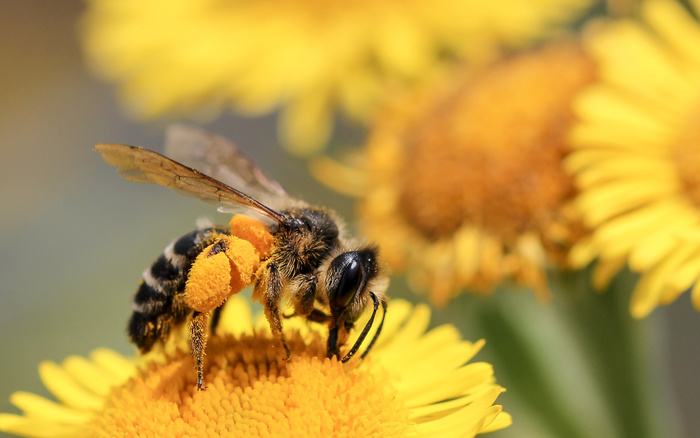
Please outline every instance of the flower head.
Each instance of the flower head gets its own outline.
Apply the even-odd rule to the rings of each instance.
[[[447,58],[483,55],[500,43],[511,45],[524,43],[571,17],[590,2],[586,0],[501,1],[493,4],[474,0],[347,1],[289,0],[282,1],[190,0],[145,2],[133,0],[90,0],[84,23],[84,42],[89,61],[102,76],[122,85],[122,97],[136,113],[148,117],[169,113],[184,114],[215,112],[229,104],[246,113],[268,112],[278,107],[282,109],[281,132],[284,140],[298,151],[307,152],[322,145],[328,137],[335,108],[361,120],[371,113],[384,88],[411,82],[428,75]]]
[[[483,345],[483,341],[472,343],[460,340],[454,326],[443,326],[427,331],[429,312],[425,306],[413,307],[404,301],[393,301],[379,342],[367,359],[344,364],[324,357],[325,348],[321,334],[313,327],[294,320],[287,321],[299,331],[288,337],[293,359],[288,364],[262,318],[254,323],[249,306],[241,298],[233,297],[225,307],[220,325],[222,335],[212,338],[209,348],[206,391],[196,391],[192,358],[182,347],[184,338],[178,335],[163,348],[137,360],[127,358],[108,350],[97,350],[89,358],[71,357],[61,365],[47,362],[40,366],[40,376],[59,403],[23,391],[13,394],[11,400],[24,414],[0,414],[0,430],[26,436],[247,436],[470,436],[508,426],[511,418],[494,402],[503,389],[495,384],[491,365],[484,363],[467,363]]]
[[[340,174],[329,161],[318,161],[315,170],[319,178],[335,186],[344,185],[346,191],[359,181],[354,194],[360,197],[360,215],[365,235],[379,243],[384,256],[396,270],[405,271],[424,289],[431,290],[436,301],[441,304],[462,287],[488,291],[504,279],[514,279],[531,286],[541,293],[546,293],[544,269],[552,262],[563,262],[563,255],[579,231],[568,204],[573,192],[572,183],[560,163],[568,148],[566,135],[573,118],[569,107],[574,95],[595,78],[593,64],[574,43],[561,43],[499,61],[478,72],[462,72],[396,104],[380,116],[355,171],[347,170],[348,180],[338,184]]]
[[[581,242],[571,255],[577,265],[585,265],[596,257],[600,260],[597,281],[601,285],[626,263],[635,271],[644,273],[633,294],[630,311],[637,317],[645,316],[658,305],[672,302],[682,292],[692,287],[694,305],[700,309],[700,288],[696,286],[700,271],[700,142],[700,25],[680,2],[652,0],[644,3],[642,13],[645,23],[623,20],[591,30],[586,46],[601,66],[601,83],[588,89],[575,104],[581,121],[571,135],[575,150],[567,164],[581,190],[578,205],[587,226],[594,230],[591,239]],[[700,12],[700,4],[695,2],[696,12]]]

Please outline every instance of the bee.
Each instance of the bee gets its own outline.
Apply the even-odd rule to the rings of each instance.
[[[358,244],[347,234],[341,221],[332,210],[292,198],[277,182],[267,176],[231,142],[221,137],[185,126],[173,126],[167,130],[165,156],[145,148],[120,144],[99,144],[94,147],[106,162],[115,167],[129,181],[161,185],[218,204],[222,213],[244,212],[233,217],[230,229],[210,225],[202,226],[172,242],[145,273],[133,301],[133,311],[128,326],[129,337],[145,354],[158,342],[165,341],[172,329],[189,321],[190,347],[197,373],[197,389],[204,390],[204,360],[209,332],[215,332],[224,300],[249,284],[253,286],[253,298],[261,303],[272,333],[278,339],[288,358],[290,353],[283,330],[283,318],[295,316],[328,326],[327,355],[346,362],[357,353],[372,327],[379,306],[383,307],[381,321],[361,357],[365,357],[380,335],[387,309],[386,289],[389,283],[381,270],[376,246]],[[227,256],[233,264],[236,257],[254,254],[256,270],[240,281],[194,293],[193,265],[209,263]],[[371,315],[351,348],[341,358],[340,351],[359,317],[369,305],[373,306]],[[257,240],[235,230],[235,222],[259,223],[262,228]],[[293,307],[293,315],[281,315],[281,304],[284,299]]]

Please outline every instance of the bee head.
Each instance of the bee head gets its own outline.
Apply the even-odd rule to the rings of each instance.
[[[375,305],[375,312],[378,304],[377,294],[369,290],[373,279],[377,278],[379,271],[379,266],[377,260],[377,249],[369,247],[363,249],[341,253],[332,260],[328,268],[326,276],[326,287],[328,303],[331,311],[332,322],[328,345],[328,356],[338,355],[338,330],[347,331],[360,316],[371,299]]]
[[[285,217],[284,221],[280,225],[282,230],[298,235],[305,235],[312,236],[312,240],[327,246],[331,246],[337,241],[339,234],[339,230],[335,221],[326,210],[309,207],[286,210],[284,213]]]

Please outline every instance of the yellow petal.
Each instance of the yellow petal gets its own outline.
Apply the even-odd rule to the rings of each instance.
[[[244,298],[236,295],[228,299],[226,304],[223,309],[221,314],[220,325],[219,327],[222,333],[228,333],[236,335],[240,335],[246,333],[250,333],[253,327],[253,319],[251,310],[249,305]]]
[[[44,398],[35,394],[20,391],[13,393],[10,397],[11,403],[24,412],[26,416],[53,422],[64,424],[74,424],[78,425],[83,424],[89,420],[92,414],[85,411],[73,409]]]
[[[608,90],[603,87],[596,87],[589,89],[581,94],[580,98],[575,101],[574,105],[576,113],[585,121],[595,121],[595,123],[604,123],[609,126],[613,126],[620,131],[635,131],[649,138],[661,140],[669,138],[670,133],[668,125],[664,123],[664,118],[659,119],[657,114],[649,114],[650,106],[638,105],[635,101],[617,93]]]
[[[486,422],[481,432],[486,433],[496,431],[510,426],[513,421],[511,415],[505,412],[499,412],[494,419],[490,423]]]
[[[95,394],[101,396],[106,396],[113,386],[111,381],[108,376],[105,376],[101,369],[82,357],[76,356],[69,356],[63,363],[63,369],[76,381]]]
[[[634,248],[630,256],[630,267],[634,270],[640,272],[646,271],[659,262],[671,252],[676,247],[676,241],[672,236],[670,231],[666,230],[662,230],[658,232],[653,232],[642,240],[638,246]]]
[[[394,11],[387,19],[380,28],[374,30],[379,33],[375,41],[380,62],[384,63],[387,67],[404,75],[415,75],[422,72],[427,67],[429,48],[426,43],[427,37],[421,34],[420,29],[398,11]]]
[[[282,113],[280,121],[280,134],[283,142],[288,145],[292,152],[302,155],[308,155],[320,149],[325,144],[329,137],[332,124],[332,110],[329,102],[329,98],[324,92],[321,91],[298,97],[289,103]]]
[[[584,216],[585,222],[589,227],[594,228],[601,223],[613,217],[637,207],[648,204],[656,200],[672,197],[676,192],[677,186],[666,184],[662,181],[658,184],[650,184],[648,180],[639,178],[607,184],[603,186],[589,189],[580,195],[577,201],[577,206]]]
[[[472,436],[478,432],[489,413],[496,413],[500,411],[500,407],[496,406],[491,406],[495,400],[504,390],[497,387],[492,389],[485,391],[478,400],[468,406],[463,408],[448,416],[440,418],[439,421],[433,421],[419,424],[416,427],[420,436],[434,436],[447,437]],[[464,411],[470,409],[481,414],[486,410],[487,415],[465,415]]]
[[[672,289],[680,293],[692,287],[696,281],[700,278],[700,248],[695,250],[694,254],[687,259],[683,264],[676,269],[670,281],[670,285]]]
[[[631,303],[631,312],[634,317],[639,318],[647,316],[659,303],[659,298],[667,285],[669,284],[674,272],[694,251],[695,247],[691,245],[686,245],[679,248],[659,266],[644,274],[638,283],[633,292]]]
[[[599,261],[594,270],[593,275],[593,283],[596,290],[600,292],[605,289],[616,274],[623,268],[626,261],[625,256],[612,259],[603,259]]]
[[[485,383],[489,383],[493,381],[493,368],[490,364],[482,362],[475,362],[456,370],[451,373],[448,381],[442,380],[440,384],[436,384],[437,379],[432,382],[434,384],[420,387],[420,390],[411,390],[408,388],[416,386],[404,381],[396,385],[397,389],[402,392],[405,390],[408,400],[408,407],[415,407],[448,399],[461,396],[477,386]]]
[[[0,431],[2,431],[25,437],[48,438],[74,437],[79,435],[79,429],[66,425],[35,418],[29,418],[16,415],[0,413]]]
[[[104,370],[113,376],[113,385],[120,384],[135,374],[136,370],[134,363],[123,356],[111,350],[105,348],[101,348],[93,351],[90,356],[92,360]]]
[[[697,21],[690,16],[679,2],[653,0],[642,3],[645,20],[670,43],[672,44],[677,51],[688,59],[695,62],[697,66],[700,66],[700,53],[697,51],[700,46],[700,28]]]
[[[587,265],[596,257],[598,252],[596,248],[593,244],[591,238],[584,238],[572,247],[568,255],[569,263],[574,267],[581,268]]]
[[[310,161],[309,165],[309,169],[314,177],[325,185],[339,193],[349,196],[358,198],[362,196],[367,192],[368,184],[366,172],[364,170],[342,163],[327,156],[321,156]]]
[[[420,304],[415,306],[411,315],[407,318],[404,326],[390,339],[386,343],[382,352],[386,352],[393,348],[403,348],[405,344],[409,344],[425,332],[429,324],[430,318],[430,311],[427,305]]]
[[[648,100],[647,108],[651,110],[653,106],[671,111],[678,102],[687,102],[693,91],[693,87],[679,71],[669,52],[662,46],[660,41],[632,20],[623,20],[608,28],[608,32],[588,40],[588,46],[602,62],[599,66],[601,75],[606,82],[610,83],[636,97]],[[651,120],[651,127],[659,124]],[[633,82],[630,77],[637,78]]]
[[[61,367],[54,363],[46,361],[39,364],[39,373],[42,381],[48,390],[67,405],[76,409],[96,411],[102,407],[103,400],[102,398],[87,390],[71,376]]]

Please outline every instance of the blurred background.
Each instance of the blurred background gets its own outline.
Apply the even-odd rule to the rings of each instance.
[[[165,123],[140,123],[125,117],[116,100],[114,87],[94,79],[87,71],[77,41],[77,23],[83,7],[79,1],[45,2],[4,2],[0,19],[0,149],[0,253],[0,411],[13,411],[7,397],[17,389],[46,394],[37,376],[37,365],[43,360],[62,360],[70,354],[83,355],[102,345],[126,353],[133,351],[124,334],[132,297],[141,274],[170,240],[188,231],[201,215],[224,221],[211,207],[157,187],[125,184],[91,149],[97,142],[117,142],[161,148]],[[497,379],[510,390],[499,400],[514,416],[514,426],[494,436],[634,436],[634,428],[616,424],[621,415],[639,416],[644,407],[625,414],[627,401],[624,392],[616,398],[599,394],[600,376],[606,376],[605,370],[616,366],[614,352],[628,348],[652,358],[652,376],[660,376],[671,385],[649,380],[657,408],[671,429],[663,429],[663,436],[700,436],[700,418],[695,414],[700,403],[700,351],[697,347],[700,320],[686,295],[642,321],[628,321],[632,329],[650,333],[643,345],[606,345],[605,327],[600,327],[601,349],[612,351],[609,361],[586,364],[586,346],[569,333],[571,322],[564,322],[561,315],[572,310],[555,300],[553,305],[540,304],[532,294],[509,291],[497,294],[497,300],[462,295],[436,316],[436,322],[457,322],[466,339],[486,337],[488,344],[479,357],[494,362]],[[351,202],[314,182],[304,161],[285,153],[277,144],[274,117],[243,119],[227,113],[204,127],[234,140],[293,193],[310,201],[335,208],[348,218],[352,217]],[[505,355],[491,349],[495,339],[518,339],[520,326],[528,326],[532,353]],[[532,362],[522,362],[522,376],[501,374],[498,362],[518,361],[527,356]],[[629,296],[582,297],[626,310]],[[509,309],[520,316],[506,325],[496,324],[501,310]],[[556,369],[558,382],[536,374]],[[400,280],[392,288],[393,295],[405,295]],[[527,398],[516,393],[523,388],[539,396]],[[557,421],[548,420],[545,411],[556,410]],[[589,324],[581,314],[577,323]]]

